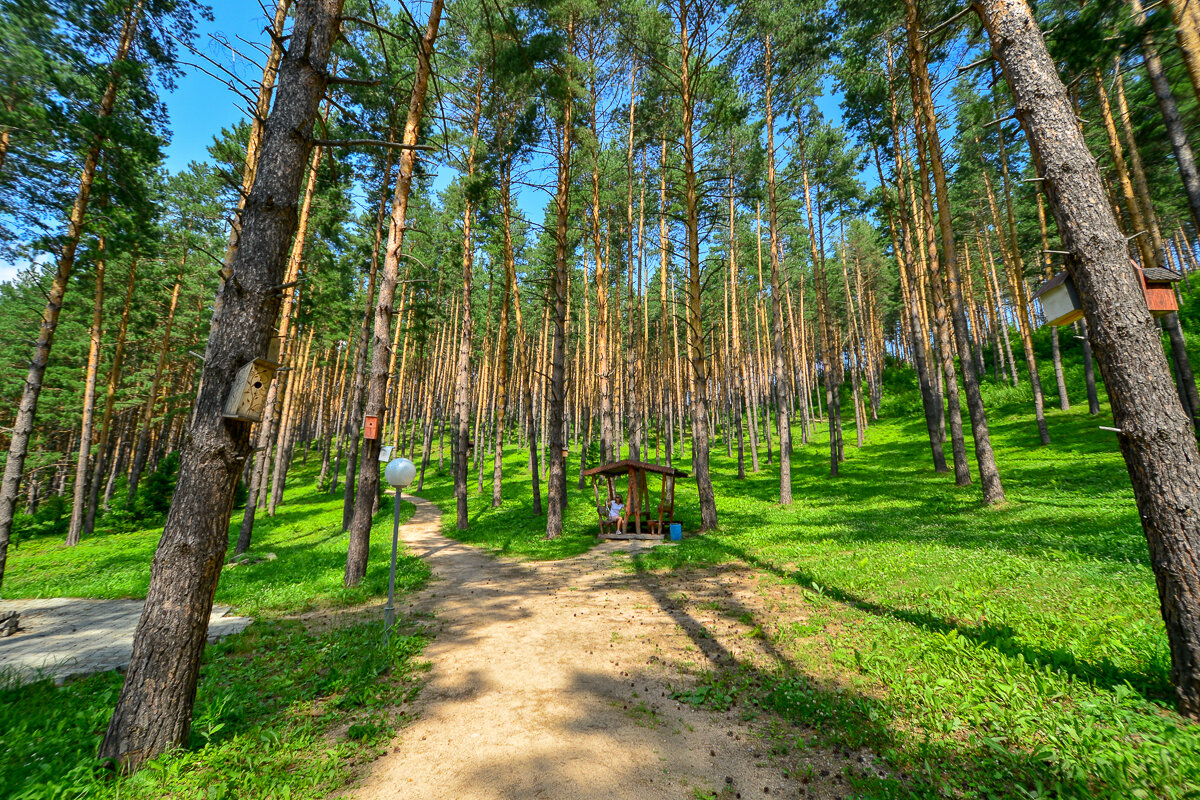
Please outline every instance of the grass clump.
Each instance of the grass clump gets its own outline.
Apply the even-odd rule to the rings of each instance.
[[[7,745],[0,761],[0,782],[6,796],[26,800],[49,798],[149,798],[166,797],[227,798],[320,798],[344,786],[355,765],[372,759],[406,717],[403,704],[417,691],[424,666],[415,659],[426,641],[421,635],[393,635],[385,646],[379,622],[362,623],[313,634],[297,621],[273,620],[255,623],[245,632],[206,648],[189,748],[155,759],[132,777],[116,777],[94,757],[121,686],[121,675],[109,672],[55,686],[50,681],[0,690],[0,733]]]

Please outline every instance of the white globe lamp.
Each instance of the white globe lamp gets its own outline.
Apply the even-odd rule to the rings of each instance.
[[[392,486],[398,489],[406,488],[414,481],[417,475],[417,468],[411,460],[404,458],[396,458],[389,461],[385,468],[385,479]]]

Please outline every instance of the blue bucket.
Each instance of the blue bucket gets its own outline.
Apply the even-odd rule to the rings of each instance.
[[[682,536],[682,527],[680,523],[671,523],[669,526],[669,536],[670,540],[677,541],[681,540]]]

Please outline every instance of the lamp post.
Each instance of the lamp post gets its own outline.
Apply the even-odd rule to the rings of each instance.
[[[417,473],[416,468],[412,461],[405,458],[396,458],[387,463],[384,474],[386,481],[395,488],[393,537],[387,601],[385,608],[385,624],[384,637],[386,641],[394,622],[394,591],[395,585],[400,507],[402,490],[412,483]]]

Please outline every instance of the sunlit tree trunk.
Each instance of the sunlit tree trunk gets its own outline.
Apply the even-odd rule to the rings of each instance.
[[[416,49],[417,62],[403,134],[399,171],[393,200],[385,258],[375,306],[371,365],[364,416],[383,417],[388,378],[389,345],[394,302],[411,186],[415,170],[416,154],[427,89],[432,69],[432,53],[442,16],[443,0],[431,0],[428,22]],[[347,587],[357,585],[366,573],[372,517],[377,500],[380,475],[378,465],[381,437],[362,442],[353,513],[349,527],[350,537],[344,581]]]
[[[1076,116],[1030,9],[1023,0],[981,0],[973,5],[988,31],[993,52],[1012,91],[1017,117],[1025,132],[1069,258],[1068,265],[1077,288],[1111,402],[1118,439],[1129,472],[1156,579],[1172,660],[1172,673],[1180,712],[1193,719],[1200,718],[1200,551],[1200,453],[1192,426],[1173,390],[1161,344],[1143,298],[1140,282],[1128,264],[1126,244],[1113,216],[1096,163],[1076,125]]]
[[[554,539],[562,534],[566,487],[564,448],[566,444],[564,427],[565,397],[565,361],[568,283],[568,245],[570,206],[571,155],[574,137],[573,100],[569,90],[562,99],[562,116],[558,126],[558,139],[556,151],[557,171],[557,186],[554,200],[555,214],[555,259],[550,290],[551,306],[553,313],[553,335],[551,345],[549,399],[548,414],[543,415],[548,427],[546,434],[549,446],[549,464],[547,478],[547,512],[546,539]],[[568,48],[574,49],[574,18],[572,14],[567,26]],[[565,76],[570,81],[570,68]]]
[[[105,238],[100,236],[98,244],[98,256],[94,276],[95,283],[92,324],[90,330],[79,446],[75,476],[73,505],[66,544],[72,546],[78,544],[83,529],[86,500],[88,493],[88,465],[93,431],[99,352],[103,318],[104,277],[105,271]]]
[[[144,609],[136,630],[128,671],[99,753],[132,771],[159,753],[186,743],[211,608],[226,549],[234,489],[249,451],[249,423],[222,417],[226,399],[239,367],[265,353],[281,303],[275,289],[283,275],[289,246],[296,227],[298,202],[318,106],[326,88],[328,56],[339,29],[340,0],[302,0],[298,7],[289,50],[281,66],[277,100],[265,126],[260,168],[246,204],[240,242],[230,277],[222,285],[221,319],[214,324],[206,351],[195,417],[183,448],[178,483],[154,561]]]
[[[774,118],[772,102],[771,38],[769,34],[764,41],[765,103],[767,143],[768,224],[770,240],[771,298],[771,349],[780,455],[780,505],[791,505],[792,499],[791,452],[788,381],[783,349],[783,326],[782,295],[784,291],[781,275],[781,249],[777,211],[774,148]]]
[[[924,132],[935,185],[941,236],[941,258],[944,262],[946,283],[954,335],[961,358],[960,365],[971,423],[976,458],[984,502],[988,504],[1004,501],[1004,494],[991,444],[985,409],[970,352],[970,341],[957,264],[957,256],[948,188],[943,165],[923,43],[917,25],[915,0],[906,0],[910,62],[914,67],[915,78],[914,107],[920,106],[924,122]]]

